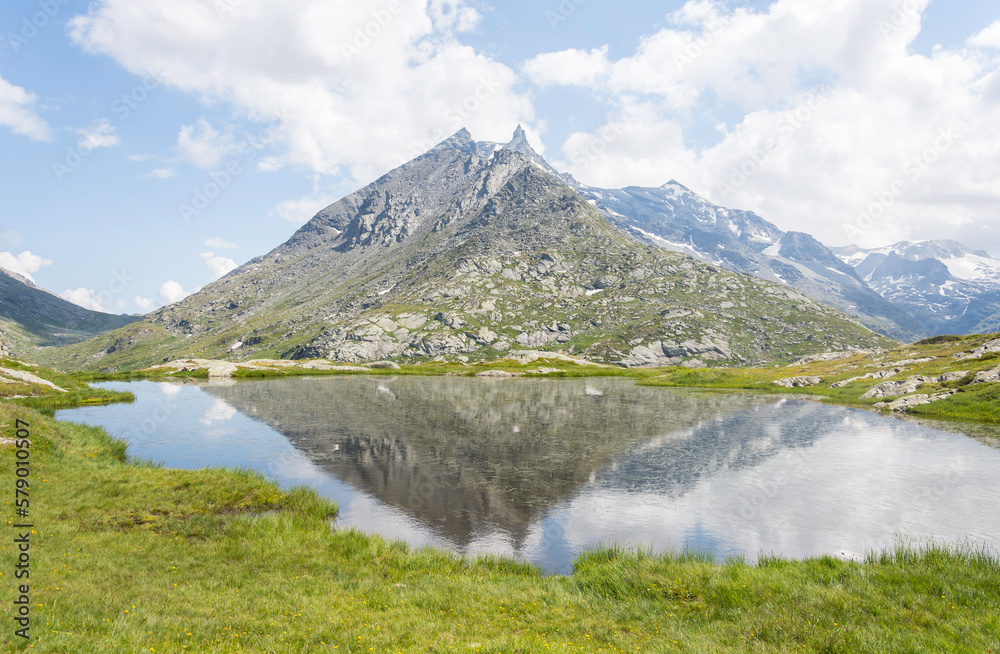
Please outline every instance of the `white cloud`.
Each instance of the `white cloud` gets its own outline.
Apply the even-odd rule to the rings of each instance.
[[[1000,21],[996,21],[986,28],[970,38],[969,41],[970,45],[978,47],[1000,49]]]
[[[178,136],[177,147],[182,157],[202,169],[208,169],[215,168],[226,154],[231,150],[233,146],[231,138],[219,132],[206,119],[202,118],[193,125],[183,125]]]
[[[467,6],[463,0],[430,0],[428,10],[436,28],[443,31],[467,32],[475,28],[481,19],[481,15],[474,8]]]
[[[289,222],[298,225],[303,225],[316,215],[319,211],[328,206],[337,199],[332,193],[321,189],[315,184],[313,192],[306,196],[296,200],[290,200],[281,202],[271,211],[271,215],[277,215]]]
[[[1000,56],[989,50],[935,48],[930,55],[917,54],[910,48],[929,0],[844,0],[822,4],[807,0],[778,0],[763,10],[729,9],[720,3],[694,0],[670,16],[670,26],[644,38],[633,55],[613,60],[606,51],[547,53],[525,63],[524,71],[537,83],[582,86],[607,100],[609,125],[625,126],[609,140],[607,126],[595,132],[572,134],[562,146],[563,166],[584,182],[598,186],[659,185],[673,177],[715,202],[756,211],[785,230],[805,230],[833,246],[851,241],[874,246],[901,239],[952,238],[995,248],[1000,246],[1000,222],[995,211],[1000,195]],[[692,125],[721,106],[738,117],[720,125],[716,143],[693,134]],[[993,46],[1000,30],[996,24],[969,39],[972,46]]]
[[[161,298],[168,304],[172,304],[181,301],[193,292],[185,291],[179,283],[173,280],[169,280],[162,285],[158,293]]]
[[[286,163],[283,158],[279,157],[272,156],[263,158],[258,162],[257,167],[258,171],[265,172],[274,172],[283,168]]]
[[[229,242],[228,242],[221,238],[215,237],[206,240],[204,245],[217,249],[238,249],[239,245]]]
[[[216,255],[211,251],[201,253],[200,256],[212,272],[216,279],[221,278],[239,266],[232,259]]]
[[[53,261],[31,253],[30,251],[25,251],[15,256],[10,252],[0,252],[0,267],[4,268],[9,271],[19,274],[34,282],[33,273],[37,272],[44,266],[51,265]]]
[[[176,176],[176,172],[173,168],[166,167],[155,169],[142,177],[160,179],[168,179]]]
[[[110,294],[106,291],[102,293],[98,293],[91,289],[81,287],[75,290],[65,290],[61,295],[62,298],[77,305],[90,310],[108,313],[112,313]]]
[[[143,311],[146,312],[152,311],[158,307],[158,305],[153,299],[140,296],[136,295],[134,299],[135,304]]]
[[[0,233],[0,243],[9,243],[13,245],[17,245],[20,244],[22,238],[20,234],[12,230],[8,230]]]
[[[283,152],[263,170],[283,161],[325,174],[346,174],[365,182],[402,162],[422,143],[439,141],[465,126],[481,139],[506,140],[516,122],[530,124],[534,116],[530,99],[513,70],[458,42],[456,33],[472,29],[480,18],[471,0],[438,0],[392,3],[399,11],[389,13],[385,0],[261,0],[243,3],[221,19],[211,2],[187,0],[165,3],[149,0],[99,0],[69,24],[71,39],[89,52],[106,54],[139,76],[154,68],[160,82],[193,94],[208,103],[228,102],[236,114],[275,127]],[[188,158],[205,167],[216,161],[226,129],[197,124],[179,137],[178,147]]]
[[[610,68],[610,64],[607,58],[608,46],[588,51],[572,49],[559,52],[542,54],[526,62],[524,69],[525,74],[537,84],[543,86],[555,84],[593,86],[606,77]]]
[[[221,399],[216,399],[212,405],[206,410],[199,422],[204,425],[210,425],[215,422],[223,422],[231,420],[237,413],[236,409]]]
[[[116,128],[106,119],[102,119],[89,127],[77,130],[80,137],[76,147],[82,151],[94,150],[101,148],[117,146],[120,142],[116,132]]]
[[[46,141],[51,139],[52,132],[49,124],[37,115],[35,107],[37,100],[37,96],[21,87],[11,84],[0,76],[0,124],[8,127],[15,133],[23,135],[35,140]]]

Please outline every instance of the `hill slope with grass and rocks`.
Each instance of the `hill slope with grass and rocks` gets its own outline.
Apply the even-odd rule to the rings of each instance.
[[[519,144],[518,135],[507,147],[475,142],[464,129],[421,156],[319,212],[284,244],[244,265],[181,302],[163,308],[122,329],[60,351],[51,361],[65,368],[113,370],[140,367],[184,357],[225,358],[321,358],[350,363],[380,360],[490,359],[518,350],[553,351],[624,366],[749,364],[828,351],[879,349],[892,343],[842,313],[814,301],[797,289],[710,265],[694,257],[639,242],[609,221],[584,197]]]
[[[0,340],[5,341],[9,349],[20,356],[34,358],[38,348],[56,347],[86,340],[96,335],[116,329],[139,320],[137,316],[115,315],[89,310],[67,301],[35,285],[31,280],[0,267]]]

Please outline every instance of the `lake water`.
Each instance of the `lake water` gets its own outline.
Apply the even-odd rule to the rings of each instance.
[[[798,558],[827,554],[849,557],[892,546],[898,540],[1000,545],[1000,448],[997,432],[980,426],[973,436],[851,409],[761,395],[709,393],[640,387],[628,380],[595,378],[583,380],[360,376],[196,383],[164,382],[104,383],[101,387],[134,392],[136,403],[58,411],[58,418],[104,427],[129,443],[129,456],[153,459],[176,468],[243,467],[262,471],[285,487],[306,484],[340,505],[336,526],[463,552],[506,554],[537,563],[549,571],[570,572],[572,559],[585,548],[610,543],[650,546],[657,550],[692,549],[753,560],[762,553]]]

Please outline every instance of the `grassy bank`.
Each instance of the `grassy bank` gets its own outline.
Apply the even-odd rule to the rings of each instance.
[[[861,564],[826,558],[797,562],[768,559],[755,566],[737,562],[721,565],[693,556],[659,556],[606,549],[581,556],[571,577],[544,576],[529,566],[501,559],[465,559],[329,528],[335,507],[305,489],[283,492],[257,474],[224,470],[181,471],[125,462],[125,446],[99,429],[59,422],[39,410],[8,400],[0,402],[0,436],[13,437],[15,419],[31,425],[31,641],[14,636],[15,556],[12,525],[0,552],[0,591],[5,613],[0,640],[4,651],[75,652],[528,652],[914,652],[919,651],[1000,652],[1000,564],[989,556],[936,549],[896,552]],[[13,516],[14,448],[6,444],[0,465],[10,522],[24,520]]]
[[[934,419],[1000,422],[1000,383],[978,383],[975,376],[999,368],[1000,348],[988,345],[996,342],[1000,334],[965,336],[944,336],[882,352],[848,353],[839,358],[808,359],[753,367],[705,367],[627,368],[593,365],[554,358],[522,363],[509,359],[468,363],[421,360],[401,360],[397,370],[370,369],[334,364],[328,361],[239,361],[231,376],[240,379],[254,379],[330,375],[446,375],[467,376],[498,372],[527,377],[578,377],[611,376],[635,379],[643,385],[728,390],[744,390],[765,393],[807,395],[827,402],[856,407],[874,408],[908,396],[925,395],[941,398],[927,404],[905,407],[897,412]],[[208,378],[208,368],[215,362],[191,360],[190,366],[177,361],[184,369],[159,368],[117,373],[76,373],[71,377],[75,382],[126,381],[145,379]],[[901,394],[865,399],[865,394],[880,384],[903,381],[918,377],[924,381]],[[810,385],[787,388],[774,383],[792,378],[811,378]]]

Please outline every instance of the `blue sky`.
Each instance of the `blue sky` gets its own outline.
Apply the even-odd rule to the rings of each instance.
[[[594,186],[658,185],[674,178],[718,204],[756,211],[783,229],[809,231],[831,246],[854,242],[871,248],[901,239],[955,238],[1000,257],[1000,5],[973,1],[879,0],[714,2],[562,1],[242,0],[38,0],[0,5],[0,193],[0,265],[29,275],[40,285],[90,308],[137,314],[177,299],[284,241],[318,209],[359,187],[465,125],[481,140],[506,140],[519,122],[552,163]]]

